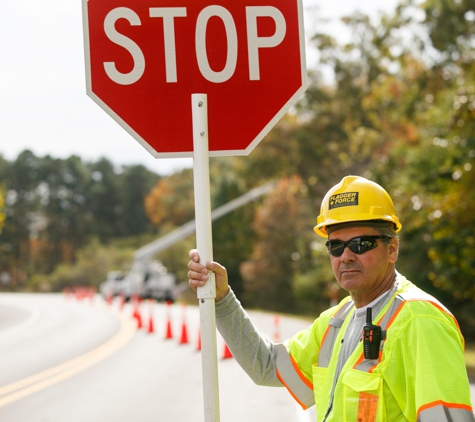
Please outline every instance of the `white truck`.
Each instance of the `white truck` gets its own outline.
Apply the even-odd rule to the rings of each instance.
[[[131,297],[136,296],[146,299],[150,298],[160,301],[174,301],[176,297],[176,278],[174,274],[168,273],[167,269],[161,262],[155,261],[146,262],[134,261],[130,272],[119,283],[118,294],[123,295],[126,300],[129,300]]]
[[[104,299],[108,299],[116,296],[119,292],[119,288],[121,280],[123,280],[127,273],[120,271],[110,271],[107,276],[106,280],[102,282],[99,286],[100,292]]]

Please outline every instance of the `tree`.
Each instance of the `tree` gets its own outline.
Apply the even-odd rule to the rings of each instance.
[[[33,274],[28,278],[27,289],[31,291],[62,291],[65,287],[90,286],[99,289],[100,283],[105,280],[108,272],[112,270],[129,270],[133,252],[130,248],[124,248],[114,244],[104,245],[99,242],[97,238],[93,238],[89,243],[77,251],[76,262],[72,265],[65,263],[58,264],[50,275],[40,274]]]
[[[145,198],[144,204],[146,215],[155,226],[178,227],[194,219],[193,177],[190,169],[185,169],[166,177],[161,178],[151,190]]]
[[[258,199],[241,207],[213,222],[212,230],[214,251],[219,262],[227,269],[228,275],[232,288],[236,295],[242,299],[244,304],[247,305],[246,299],[244,295],[244,286],[243,279],[240,269],[241,263],[250,257],[255,240],[255,232],[252,225],[256,208],[262,200]],[[212,195],[213,208],[223,205],[245,193],[252,188],[247,184],[252,182],[252,177],[241,177],[233,166],[233,161],[226,158],[213,159],[210,170],[211,175]]]
[[[76,156],[72,156],[66,159],[56,159],[49,156],[37,157],[31,151],[25,150],[12,163],[0,158],[0,176],[6,190],[5,212],[7,224],[0,236],[1,253],[0,258],[0,271],[10,272],[12,281],[7,288],[14,290],[26,286],[28,277],[35,274],[49,274],[60,264],[73,265],[77,258],[77,252],[94,238],[98,238],[102,242],[109,242],[116,237],[139,235],[154,231],[145,214],[143,204],[145,196],[158,179],[157,175],[141,166],[129,166],[119,175],[108,160],[102,159],[95,163],[86,163]]]
[[[102,242],[109,242],[113,239],[122,236],[126,231],[123,219],[123,207],[120,174],[117,174],[112,163],[103,157],[96,162],[88,163],[86,165],[89,174],[85,184],[88,218],[91,226],[89,230],[95,236]]]
[[[5,228],[0,235],[3,252],[0,259],[0,266],[3,271],[8,271],[11,275],[11,281],[9,288],[14,289],[26,281],[28,268],[31,262],[30,232],[34,230],[38,219],[37,209],[38,199],[34,192],[36,185],[35,181],[39,164],[37,158],[29,151],[23,151],[12,165],[2,165],[2,179],[7,191]]]
[[[473,303],[474,280],[473,229],[473,196],[469,194],[473,181],[475,102],[473,44],[475,13],[467,1],[428,1],[419,6],[408,0],[401,4],[393,16],[384,16],[378,24],[372,25],[368,18],[359,14],[343,19],[353,30],[352,42],[342,47],[325,34],[316,34],[314,39],[320,49],[322,61],[333,68],[335,75],[334,85],[323,84],[317,74],[312,75],[312,83],[299,107],[299,124],[292,136],[298,146],[289,157],[295,157],[295,162],[283,165],[286,171],[293,169],[305,181],[317,210],[324,192],[346,174],[360,174],[384,185],[395,200],[398,214],[403,221],[401,256],[398,266],[412,280],[447,304],[458,315],[466,333],[473,335],[474,320],[469,310]],[[308,287],[314,267],[307,260],[304,271],[297,273],[294,284]],[[258,267],[256,257],[262,259],[261,265],[265,265],[262,243],[255,245],[253,258],[254,272]],[[272,233],[259,233],[260,243],[266,238],[272,239]],[[418,20],[420,9],[426,12],[424,21]],[[252,167],[260,169],[260,160],[256,159]],[[276,143],[285,139],[275,138]]]
[[[242,178],[244,183],[250,188],[258,185],[267,180],[276,180],[285,177],[289,177],[297,172],[297,165],[300,158],[298,146],[297,131],[300,124],[299,117],[293,114],[287,113],[276,125],[251,153],[248,157],[234,157],[234,169]]]
[[[473,61],[473,43],[472,38],[475,31],[475,12],[473,2],[470,0],[427,0],[420,6],[425,13],[425,18],[424,23],[431,40],[433,47],[441,53],[443,59],[449,63],[452,61],[459,61],[462,57],[469,63]]]
[[[122,206],[121,219],[123,228],[122,235],[127,236],[135,235],[154,230],[153,225],[147,217],[144,206],[144,202],[145,198],[157,182],[159,176],[146,168],[142,165],[126,166],[119,178],[120,182],[120,186]]]
[[[293,282],[296,271],[296,264],[302,256],[306,255],[310,243],[308,235],[306,238],[301,236],[309,226],[311,219],[304,200],[306,193],[305,186],[297,175],[290,178],[280,180],[274,192],[266,197],[263,204],[257,211],[253,225],[257,238],[251,258],[242,264],[241,269],[244,282],[246,301],[252,305],[279,311],[291,312],[297,309],[293,291]]]
[[[475,322],[472,311],[475,294],[475,257],[472,251],[474,242],[473,227],[475,223],[473,212],[475,205],[471,192],[475,177],[473,170],[475,151],[475,139],[473,134],[475,129],[475,68],[471,40],[475,35],[475,14],[469,2],[447,1],[426,1],[421,7],[425,13],[425,20],[421,23],[429,37],[412,53],[412,62],[405,60],[400,73],[404,78],[405,92],[412,93],[412,101],[404,100],[398,109],[404,109],[406,121],[413,125],[412,137],[403,136],[391,151],[388,162],[393,163],[393,170],[379,168],[377,172],[393,190],[402,206],[400,210],[404,228],[401,256],[409,275],[421,286],[443,301],[456,315],[465,334],[473,338]],[[414,59],[417,53],[424,61]]]

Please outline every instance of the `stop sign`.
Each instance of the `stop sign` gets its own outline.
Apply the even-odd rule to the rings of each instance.
[[[306,88],[306,77],[302,7],[301,0],[221,0],[211,4],[204,0],[83,0],[83,12],[86,66],[87,94],[155,157],[193,157],[191,94],[206,93],[208,100],[209,155],[247,155],[300,96]]]

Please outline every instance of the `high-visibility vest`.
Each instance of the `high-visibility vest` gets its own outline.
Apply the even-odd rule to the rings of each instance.
[[[314,324],[284,343],[276,346],[277,376],[304,409],[316,404],[317,422],[406,422],[452,421],[469,422],[475,421],[471,404],[469,385],[463,355],[464,341],[457,323],[452,314],[435,299],[398,274],[399,288],[375,318],[383,332],[378,359],[364,360],[362,341],[355,349],[342,369],[333,390],[334,377],[343,338],[354,311],[353,301],[348,297],[335,307],[321,314]]]

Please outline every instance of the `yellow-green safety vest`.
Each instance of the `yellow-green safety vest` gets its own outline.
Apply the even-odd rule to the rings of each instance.
[[[383,333],[378,359],[364,360],[362,341],[355,349],[343,367],[336,382],[331,406],[334,377],[343,338],[354,311],[353,301],[348,297],[341,301],[339,305],[326,311],[308,328],[284,343],[276,346],[277,376],[304,409],[316,404],[317,422],[442,422],[446,421],[474,422],[467,374],[464,362],[464,341],[457,322],[453,315],[435,299],[398,274],[399,288],[375,318]]]

